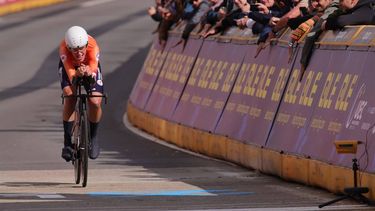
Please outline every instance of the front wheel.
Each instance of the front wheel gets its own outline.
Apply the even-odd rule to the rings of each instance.
[[[80,183],[81,173],[81,159],[78,158],[79,155],[78,154],[79,151],[75,151],[77,152],[77,156],[76,154],[77,158],[73,161],[74,169],[75,179],[75,183],[78,184]]]
[[[83,181],[82,182],[82,186],[85,187],[86,187],[88,178],[88,161],[89,141],[89,131],[87,115],[86,111],[84,111],[81,118],[81,127],[80,154],[80,159],[82,163],[81,165],[82,177]]]
[[[73,138],[72,136],[74,150],[73,159],[72,164],[73,162],[74,169],[75,183],[78,184],[80,183],[81,175],[81,167],[80,150],[79,148],[80,144],[80,128],[78,123],[80,122],[76,121],[73,130]]]

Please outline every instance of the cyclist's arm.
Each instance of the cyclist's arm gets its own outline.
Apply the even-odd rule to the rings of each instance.
[[[60,58],[64,66],[66,72],[68,76],[70,82],[72,83],[73,78],[76,74],[75,68],[72,62],[72,58],[70,58],[71,56],[68,51],[66,47],[64,41],[60,46],[59,52],[60,56]]]
[[[97,74],[98,69],[98,65],[100,52],[99,48],[95,40],[93,39],[89,41],[89,45],[93,45],[91,46],[89,46],[87,53],[88,61],[87,59],[88,65],[88,69],[89,73],[93,73]]]

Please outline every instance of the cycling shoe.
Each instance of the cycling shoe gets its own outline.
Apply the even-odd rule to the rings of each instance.
[[[73,156],[73,149],[69,146],[67,146],[62,149],[62,153],[61,157],[68,162],[72,160]]]
[[[94,138],[93,137],[90,143],[89,150],[89,155],[90,159],[95,159],[99,156],[100,152],[99,141],[97,137]]]

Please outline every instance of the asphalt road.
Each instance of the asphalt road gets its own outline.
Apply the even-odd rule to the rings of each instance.
[[[0,18],[0,153],[0,210],[24,211],[39,210],[318,210],[317,206],[321,203],[337,197],[325,191],[285,181],[233,165],[197,156],[157,143],[154,138],[141,133],[127,124],[123,117],[126,111],[126,103],[148,51],[152,38],[151,33],[157,25],[146,15],[146,8],[154,1],[115,0],[76,1],[6,16]],[[88,186],[84,188],[74,184],[72,164],[64,162],[60,157],[63,140],[63,134],[61,122],[61,91],[57,75],[58,53],[57,48],[64,35],[65,30],[72,25],[82,25],[96,38],[101,48],[101,63],[103,68],[105,88],[109,96],[109,103],[104,106],[104,116],[99,130],[102,152],[99,158],[89,163],[89,177]],[[371,209],[350,201],[345,201],[323,209],[324,210],[348,210]]]

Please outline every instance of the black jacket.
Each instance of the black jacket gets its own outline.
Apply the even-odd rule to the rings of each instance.
[[[375,0],[359,0],[356,6],[349,10],[336,13],[333,14],[327,18],[326,27],[324,27],[328,30],[334,30],[342,28],[347,25],[370,25],[375,24],[375,9],[374,11]]]

